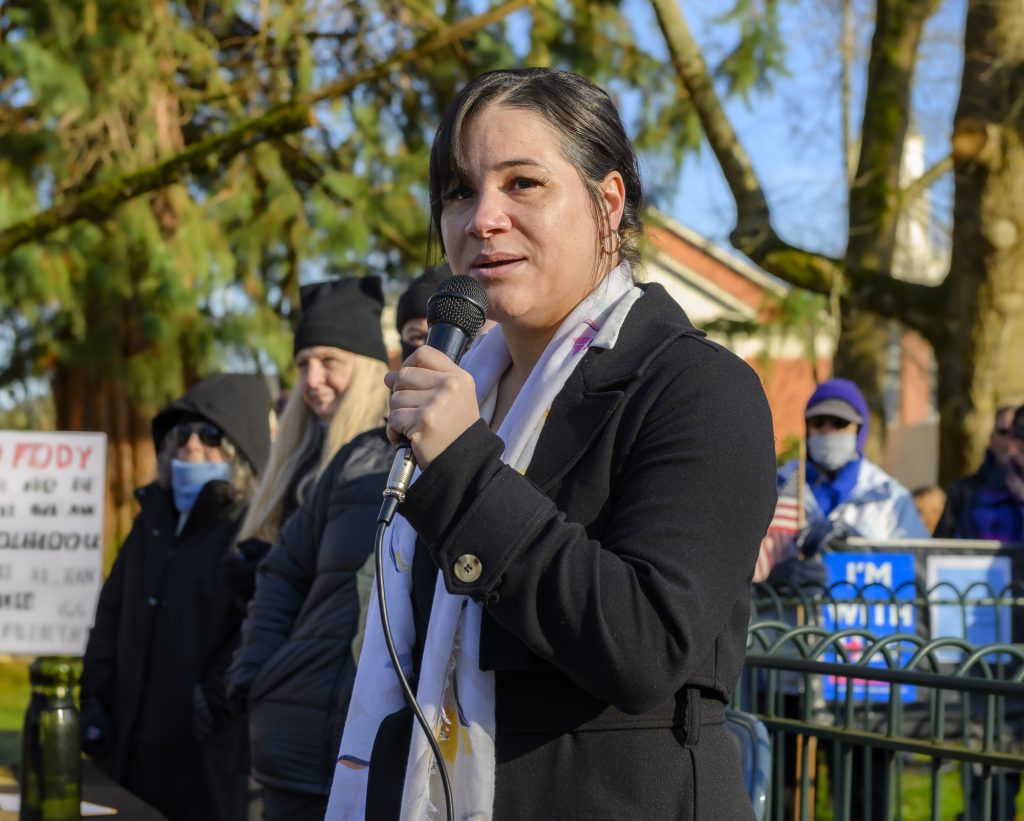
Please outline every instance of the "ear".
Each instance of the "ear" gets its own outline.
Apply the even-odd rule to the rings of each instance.
[[[622,219],[626,200],[624,180],[620,172],[613,170],[608,173],[600,184],[601,196],[605,211],[608,229],[613,233],[617,231]]]

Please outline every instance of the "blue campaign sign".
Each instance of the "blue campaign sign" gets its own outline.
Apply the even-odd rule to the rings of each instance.
[[[914,633],[916,629],[916,612],[911,601],[915,594],[915,558],[913,554],[882,553],[825,553],[824,557],[836,606],[822,607],[822,625],[831,632],[852,628],[865,631],[878,638],[895,633]],[[855,698],[882,701],[889,699],[889,684],[856,679],[853,683]],[[844,698],[847,680],[826,677],[823,696],[828,700]],[[858,636],[842,640],[852,662],[858,660],[867,640]],[[901,689],[901,700],[910,702],[915,696],[915,688],[904,685]],[[868,662],[871,667],[888,667],[887,663],[880,656]],[[909,650],[900,656],[901,666],[912,655]],[[839,661],[835,653],[824,655],[826,661]],[[864,603],[881,599],[892,600],[892,603]],[[903,605],[899,600],[909,600]]]

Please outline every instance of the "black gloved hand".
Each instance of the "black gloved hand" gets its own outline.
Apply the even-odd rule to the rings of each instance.
[[[250,538],[237,543],[236,550],[248,561],[258,564],[267,554],[272,547],[271,543],[261,539],[255,538]]]
[[[235,714],[227,698],[227,691],[222,677],[212,672],[193,688],[193,730],[198,740],[219,731]]]
[[[195,738],[202,739],[218,731],[232,716],[234,712],[228,698],[224,685],[217,679],[209,678],[195,685],[193,692],[193,730]]]
[[[795,545],[799,555],[806,559],[817,555],[829,549],[834,549],[834,545],[840,541],[850,537],[859,535],[855,528],[843,521],[831,521],[827,519],[820,519],[809,524],[796,536]]]
[[[829,587],[829,577],[828,570],[819,555],[805,559],[798,557],[790,557],[775,564],[772,568],[766,582],[780,592],[786,592],[787,590],[800,591],[813,595],[823,594]]]
[[[81,713],[80,738],[82,751],[91,758],[104,758],[113,752],[115,741],[112,723],[103,709],[96,706],[83,705]]]
[[[253,538],[237,543],[236,548],[225,553],[221,561],[222,578],[226,586],[237,598],[246,603],[252,599],[255,593],[256,575],[259,563],[273,545],[265,541]]]

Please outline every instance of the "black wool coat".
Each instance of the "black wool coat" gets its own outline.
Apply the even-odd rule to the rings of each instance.
[[[661,286],[651,284],[629,313],[613,349],[589,349],[553,403],[525,477],[499,461],[504,445],[480,420],[424,470],[399,509],[421,536],[412,573],[417,634],[414,667],[418,667],[438,568],[450,593],[467,595],[484,604],[480,665],[496,675],[496,821],[587,819],[665,821],[751,818],[752,809],[743,789],[736,750],[724,726],[724,710],[744,662],[752,571],[777,498],[772,420],[761,385],[750,367],[696,330]],[[412,722],[400,713],[381,724],[371,759],[366,818],[376,821],[396,816]],[[465,556],[476,556],[483,570],[475,581],[461,581],[454,568]]]
[[[232,502],[227,482],[213,481],[203,487],[180,535],[175,534],[179,518],[170,492],[154,483],[135,492],[141,507],[101,592],[84,659],[81,686],[82,726],[101,728],[104,740],[88,749],[108,774],[171,819],[224,818],[230,785],[223,778],[211,779],[205,769],[212,760],[223,776],[246,772],[247,758],[244,722],[228,715],[223,679],[239,636],[242,613],[221,581],[220,558],[233,543],[245,507]],[[197,716],[197,699],[201,702],[203,715]]]
[[[233,701],[248,697],[253,777],[262,784],[297,793],[327,796],[355,675],[357,653],[353,646],[366,610],[360,606],[359,572],[372,552],[374,533],[386,480],[395,452],[380,428],[358,436],[338,452],[300,508],[286,522],[278,541],[260,564],[255,595],[243,627],[243,639],[228,675]],[[369,576],[362,590],[364,600],[369,599]]]

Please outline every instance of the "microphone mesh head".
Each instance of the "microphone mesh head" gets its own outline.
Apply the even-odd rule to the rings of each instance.
[[[479,331],[485,321],[488,304],[486,293],[481,285],[469,275],[457,275],[444,280],[428,302],[427,313],[427,321],[429,326],[439,323],[451,324],[463,331],[468,337],[474,337]]]

